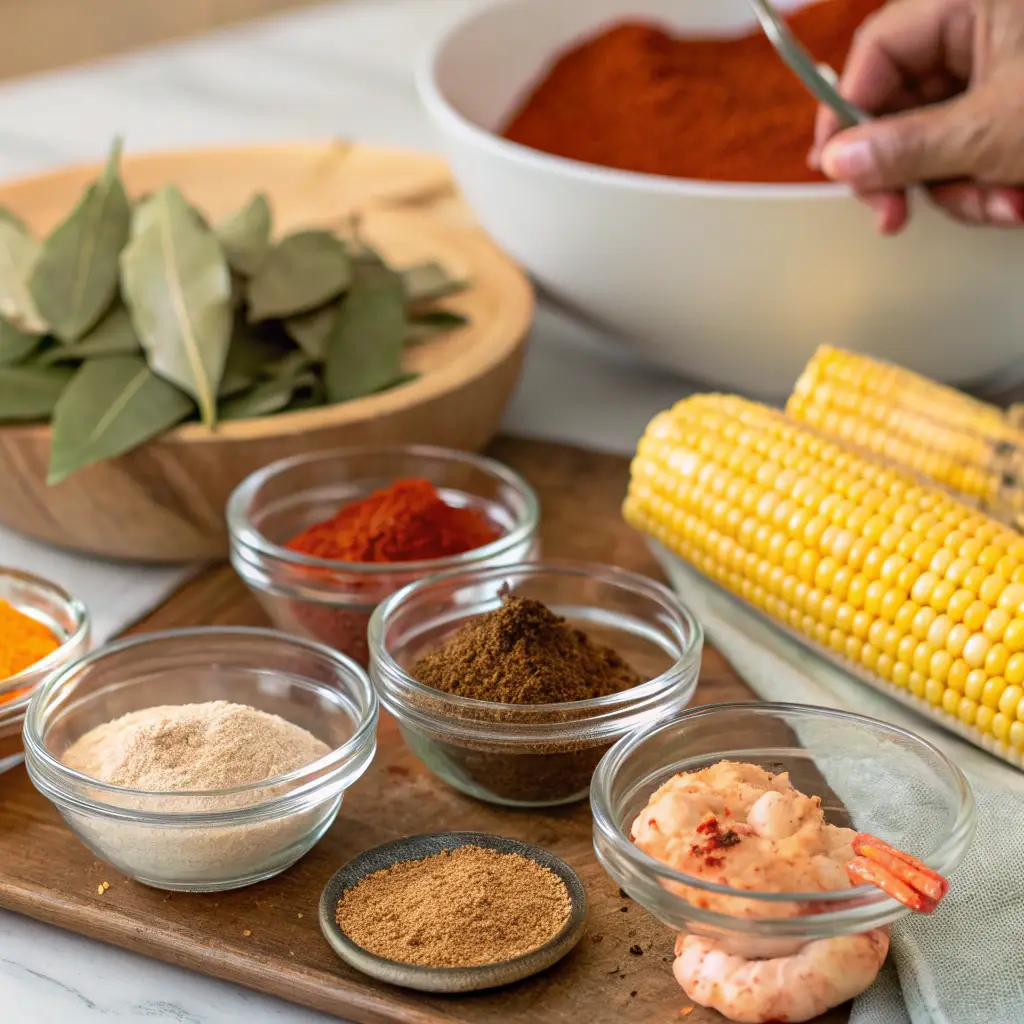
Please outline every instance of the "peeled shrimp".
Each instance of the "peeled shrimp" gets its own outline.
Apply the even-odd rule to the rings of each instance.
[[[771,959],[749,960],[726,952],[714,941],[695,935],[680,934],[676,940],[673,970],[675,978],[693,1002],[715,1009],[730,1020],[746,1024],[781,1022],[788,1024],[807,1021],[861,993],[875,980],[888,953],[889,939],[886,929],[877,929],[864,933],[809,942],[793,955]]]

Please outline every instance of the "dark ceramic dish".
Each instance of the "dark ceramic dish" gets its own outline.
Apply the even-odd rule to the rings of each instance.
[[[585,929],[586,895],[581,879],[568,865],[544,849],[512,839],[482,832],[450,832],[411,836],[378,846],[357,856],[335,873],[324,888],[320,901],[319,918],[322,931],[336,953],[357,970],[389,984],[435,993],[460,993],[496,987],[521,980],[549,967],[566,955],[579,941]],[[523,856],[553,871],[566,885],[572,904],[571,915],[561,931],[540,947],[517,958],[496,963],[462,968],[439,968],[400,963],[379,957],[352,942],[336,924],[337,905],[344,892],[352,888],[364,877],[403,861],[424,858],[466,845],[473,845]]]

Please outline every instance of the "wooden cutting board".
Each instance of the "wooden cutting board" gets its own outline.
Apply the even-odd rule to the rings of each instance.
[[[382,716],[376,762],[346,797],[336,824],[310,854],[278,878],[242,890],[214,895],[170,894],[141,886],[101,863],[71,837],[53,808],[32,788],[22,767],[0,778],[0,906],[60,927],[287,999],[361,1024],[582,1024],[669,1024],[721,1024],[719,1014],[690,1004],[671,976],[673,934],[617,889],[597,864],[591,846],[591,820],[587,804],[538,812],[504,810],[471,800],[438,782],[405,749],[392,718]],[[538,976],[507,988],[461,997],[430,996],[383,985],[360,975],[337,959],[319,931],[316,909],[323,884],[340,865],[368,847],[402,835],[441,829],[482,829],[540,844],[566,860],[583,878],[590,902],[587,932],[579,946],[562,962]],[[546,554],[610,562],[655,576],[659,573],[640,538],[621,521],[619,508],[627,480],[627,460],[562,446],[504,439],[492,446],[491,454],[519,470],[538,489],[543,507],[542,541]],[[137,627],[137,631],[205,624],[266,625],[264,615],[227,566],[194,580]],[[696,704],[752,699],[752,695],[718,651],[705,648]],[[844,1024],[850,1013],[846,1005],[818,1019],[818,1024]],[[100,896],[96,887],[106,880],[111,886]]]

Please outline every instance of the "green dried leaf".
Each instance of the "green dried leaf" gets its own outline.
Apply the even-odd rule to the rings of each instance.
[[[413,371],[402,372],[389,384],[382,388],[378,389],[378,391],[390,390],[397,387],[412,383],[420,379],[423,374]]]
[[[352,277],[352,265],[343,242],[329,231],[309,230],[289,235],[269,251],[249,286],[249,319],[256,322],[274,318],[286,318],[315,309],[340,295],[350,284]]]
[[[464,290],[468,287],[468,282],[451,276],[444,267],[434,261],[428,261],[400,270],[407,303],[412,304],[431,302]]]
[[[281,411],[290,404],[295,393],[301,389],[314,387],[317,379],[314,373],[307,369],[301,373],[277,377],[257,384],[252,390],[237,396],[223,403],[220,410],[220,415],[223,420],[232,420],[252,418],[271,415]]]
[[[274,375],[274,363],[282,357],[282,347],[257,329],[240,322],[236,321],[217,397],[223,399],[241,394],[251,388],[261,377]]]
[[[14,366],[0,368],[0,421],[22,421],[46,419],[50,417],[63,391],[73,375],[73,371],[60,367]]]
[[[258,193],[242,208],[216,225],[215,231],[225,251],[229,264],[239,275],[252,276],[257,272],[269,249],[272,226],[272,214],[268,199],[263,193]]]
[[[360,266],[345,300],[341,305],[337,321],[328,339],[324,376],[329,402],[340,402],[364,396],[388,386],[400,376],[405,333],[405,297],[401,276],[383,265]]]
[[[9,366],[21,363],[36,351],[42,340],[41,335],[24,332],[5,320],[0,319],[0,366]]]
[[[304,389],[280,412],[287,413],[321,407],[325,404],[325,396],[321,383],[317,380],[311,388]]]
[[[117,168],[122,144],[118,138],[114,144],[103,174],[86,191],[77,205],[46,239],[27,282],[37,308],[56,336],[65,343],[75,343],[94,326],[109,307],[117,291],[120,253],[130,236],[131,207]]]
[[[408,317],[405,339],[407,344],[418,344],[469,323],[469,318],[461,314],[447,310],[441,309],[412,314]]]
[[[30,234],[26,225],[23,220],[14,213],[5,207],[0,207],[0,222],[7,223],[13,226],[25,234]]]
[[[146,207],[146,223],[121,254],[121,284],[124,297],[152,370],[196,399],[203,422],[212,427],[216,421],[216,399],[232,334],[231,281],[222,248],[213,233],[199,225],[186,201],[176,187],[166,186]]]
[[[132,207],[130,231],[130,238],[133,239],[152,222],[155,209],[152,205],[153,201],[160,193],[145,193],[144,195],[137,197]],[[210,225],[204,214],[196,206],[186,202],[187,207],[198,226],[204,230],[210,229]]]
[[[332,303],[311,312],[285,320],[283,324],[287,333],[313,361],[321,362],[325,359],[327,341],[336,321],[339,310],[338,303]]]
[[[153,372],[141,356],[114,356],[105,359],[85,362],[78,370],[57,403],[53,418],[53,434],[48,480],[51,485],[61,482],[78,469],[123,454],[180,423],[194,411],[195,405],[188,396]]]
[[[123,355],[142,354],[142,347],[127,310],[123,305],[117,302],[90,332],[74,345],[58,345],[41,352],[38,358],[39,365],[50,365]]]
[[[28,333],[43,334],[48,327],[37,309],[27,284],[28,276],[40,250],[39,243],[26,231],[12,223],[0,219],[0,315],[19,329]]]

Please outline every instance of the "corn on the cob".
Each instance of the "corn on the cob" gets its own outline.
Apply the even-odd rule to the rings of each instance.
[[[968,499],[1002,520],[1019,525],[1024,515],[1024,488],[1017,481],[1024,458],[1024,433],[999,409],[906,370],[859,355],[822,346],[803,370],[785,409],[789,416],[831,435],[903,464]]]
[[[778,620],[860,667],[913,693],[1002,744],[1024,750],[1024,537],[936,486],[820,434],[774,410],[732,396],[704,395],[687,399],[651,420],[634,459],[624,513],[629,523],[650,534],[706,574]]]

